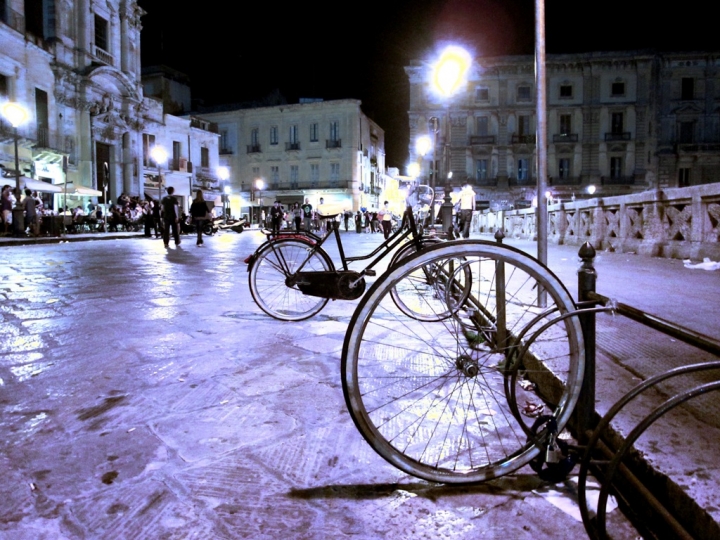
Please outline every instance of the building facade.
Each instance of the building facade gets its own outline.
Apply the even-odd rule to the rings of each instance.
[[[217,134],[210,133],[210,123],[194,119],[181,120],[164,113],[161,101],[145,97],[141,86],[140,45],[141,18],[144,13],[134,0],[111,0],[104,2],[57,0],[4,0],[0,6],[0,100],[19,103],[29,112],[29,119],[18,128],[20,169],[23,175],[51,184],[70,183],[102,192],[99,201],[116,199],[123,192],[132,195],[157,195],[158,176],[162,169],[165,184],[176,185],[187,197],[197,174],[217,187]],[[0,161],[8,184],[14,177],[13,130],[3,118],[0,122]],[[152,145],[163,145],[170,156],[169,163],[158,166],[149,155]],[[46,196],[46,203],[57,208],[60,203],[57,199]],[[71,204],[82,203],[85,199],[77,197]],[[188,163],[198,163],[195,169]]]
[[[547,55],[547,67],[548,184],[553,198],[567,199],[583,195],[591,185],[598,195],[618,195],[662,187],[692,185],[717,181],[720,153],[720,54],[696,53],[659,54],[635,52]],[[428,178],[435,167],[440,185],[451,171],[454,186],[469,180],[481,200],[500,206],[523,205],[536,196],[536,114],[535,73],[533,56],[477,58],[470,69],[466,85],[451,98],[441,99],[432,91],[429,69],[418,62],[406,68],[410,83],[410,158],[422,163],[423,175]],[[435,139],[434,152],[422,157],[415,148],[416,139],[427,134]]]
[[[302,102],[297,104],[229,110],[218,112],[203,112],[203,117],[217,124],[220,137],[220,160],[231,171],[227,184],[231,190],[230,201],[233,214],[252,214],[251,208],[268,207],[276,200],[288,205],[308,199],[315,206],[322,197],[325,203],[339,204],[345,209],[356,211],[361,207],[377,206],[379,197],[385,186],[384,131],[363,113],[356,99]]]

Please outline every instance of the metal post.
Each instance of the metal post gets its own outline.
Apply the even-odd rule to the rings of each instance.
[[[507,341],[506,303],[505,298],[505,281],[504,262],[500,260],[496,260],[496,309],[497,313],[496,324],[496,342],[497,348],[505,353]],[[502,244],[505,235],[502,227],[496,230],[494,236],[498,244]]]
[[[547,244],[548,214],[546,200],[547,178],[547,114],[546,91],[545,42],[545,9],[544,0],[536,0],[536,78],[537,108],[536,112],[537,122],[536,142],[537,154],[537,206],[536,210],[537,244],[537,258],[543,264],[547,265]],[[546,307],[546,291],[539,289],[538,294],[539,307]]]
[[[439,120],[436,116],[429,119],[429,127],[433,134],[433,142],[431,166],[431,187],[433,195],[433,201],[430,210],[431,221],[430,225],[433,229],[435,226],[437,216],[435,210],[436,205],[435,203],[435,199],[437,180],[437,142],[439,126]]]
[[[15,189],[16,205],[12,212],[13,218],[13,232],[14,236],[24,236],[25,226],[21,198],[22,194],[20,186],[19,152],[18,149],[18,135],[17,126],[13,126],[14,146],[15,172],[16,185]]]
[[[593,419],[595,411],[595,390],[596,316],[595,312],[581,312],[579,318],[583,333],[585,346],[585,368],[581,391],[574,413],[574,421],[579,441],[584,444],[587,439],[587,433],[593,426]],[[595,293],[597,274],[593,264],[596,251],[590,243],[586,242],[580,249],[578,254],[583,262],[578,272],[578,302],[586,302],[590,300],[591,293]]]

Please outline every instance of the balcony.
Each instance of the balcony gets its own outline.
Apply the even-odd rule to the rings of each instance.
[[[537,137],[533,134],[534,135],[513,134],[511,140],[511,144],[535,144],[536,138]]]
[[[103,63],[110,66],[114,66],[114,57],[109,53],[103,49],[95,45],[94,50],[94,56]]]
[[[468,145],[472,146],[473,145],[496,145],[496,136],[492,135],[469,135]]]
[[[606,132],[604,140],[607,142],[614,141],[631,141],[631,132]]]
[[[256,153],[260,153],[261,151],[261,145],[257,144],[250,144],[252,145],[247,145],[247,153],[249,154]]]
[[[678,143],[677,146],[677,152],[680,153],[696,154],[701,153],[720,153],[720,143]]]
[[[564,177],[548,177],[548,186],[576,186],[581,184],[581,177],[575,177],[568,176]]]
[[[619,176],[615,177],[601,177],[601,185],[608,186],[634,185],[634,176]]]
[[[508,179],[508,185],[516,187],[528,187],[536,185],[536,178],[530,178],[520,179],[512,177]]]
[[[212,133],[219,134],[217,123],[211,122],[195,116],[190,116],[190,127],[203,130]]]
[[[485,178],[475,179],[473,183],[475,186],[480,187],[496,187],[498,182],[498,180],[495,176],[494,178]]]
[[[232,149],[226,148],[222,148],[219,150],[219,154],[222,155],[231,155],[234,153]]]
[[[341,139],[329,139],[331,140],[326,140],[326,149],[342,148],[341,147]]]
[[[286,142],[285,145],[285,150],[288,151],[299,151],[300,149],[300,143],[298,142]]]
[[[563,143],[578,142],[578,134],[574,133],[563,133],[559,134],[553,134],[553,143]]]
[[[15,30],[19,32],[24,32],[25,28],[25,20],[24,16],[20,13],[13,10],[5,5],[10,3],[8,2],[3,4],[6,9],[0,9],[0,21],[6,24]]]
[[[305,180],[307,181],[287,182],[274,182],[270,184],[269,189],[272,190],[292,190],[315,189],[347,189],[352,188],[352,181],[348,180]]]

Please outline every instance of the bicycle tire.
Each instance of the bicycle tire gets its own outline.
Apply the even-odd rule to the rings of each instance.
[[[334,271],[334,266],[328,255],[322,250],[314,251],[308,260],[308,252],[313,246],[312,242],[295,238],[272,241],[257,253],[249,272],[249,286],[254,301],[262,311],[274,318],[286,321],[300,321],[312,317],[323,309],[329,299],[320,297],[304,295],[297,286],[288,286],[285,279],[304,263],[303,271]]]
[[[513,415],[505,398],[503,365],[510,353],[508,346],[492,342],[492,332],[488,330],[485,342],[473,343],[455,317],[441,320],[417,320],[401,311],[391,298],[392,288],[420,267],[453,258],[462,259],[472,270],[471,294],[463,305],[463,311],[482,312],[489,328],[500,310],[504,312],[507,343],[535,313],[538,287],[544,290],[549,303],[557,305],[559,314],[575,310],[574,302],[558,278],[546,267],[531,257],[511,247],[475,240],[465,240],[432,247],[406,258],[378,279],[361,300],[348,327],[342,352],[341,375],[345,400],[354,423],[370,446],[387,461],[406,473],[430,481],[449,483],[480,482],[509,473],[530,462],[540,452],[543,433],[530,440]],[[552,399],[554,415],[559,431],[566,424],[579,395],[584,368],[584,352],[581,329],[576,317],[568,317],[554,329],[547,343],[534,343],[530,354],[538,357],[532,362],[526,357],[526,377],[546,385],[559,394]],[[497,270],[500,262],[505,272],[504,286],[498,295]]]

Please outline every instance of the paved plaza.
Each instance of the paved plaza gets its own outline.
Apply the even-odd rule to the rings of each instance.
[[[244,259],[263,239],[258,231],[218,234],[198,249],[188,236],[181,246],[165,250],[157,239],[134,238],[0,247],[0,404],[3,439],[0,443],[0,539],[100,538],[449,538],[557,539],[586,537],[583,527],[573,512],[573,480],[548,486],[527,467],[505,477],[475,486],[444,486],[417,480],[390,466],[368,446],[351,421],[344,402],[338,369],[345,332],[357,301],[333,301],[316,317],[296,324],[277,321],[260,312],[250,296]],[[598,255],[598,291],[713,335],[719,321],[707,294],[717,288],[720,273],[686,270],[680,261],[642,260],[632,281],[618,262],[637,256],[611,253]],[[644,362],[631,341],[617,339],[624,327],[611,320],[600,324],[598,345],[608,351],[598,377],[604,380],[597,410],[664,361],[674,362],[673,343],[645,340],[642,352],[654,357]],[[576,296],[577,248],[552,248],[550,265]],[[717,491],[717,467],[709,455],[687,482],[704,482],[708,499]],[[709,421],[690,411],[691,421],[703,424],[692,443],[711,446],[718,437],[716,412]],[[343,234],[349,254],[363,253],[381,242],[381,235]],[[611,517],[621,539],[637,536],[615,512]],[[672,294],[692,298],[697,310],[678,302],[678,313],[672,311]],[[660,456],[684,441],[654,442]],[[678,291],[677,275],[685,276],[688,286]]]

